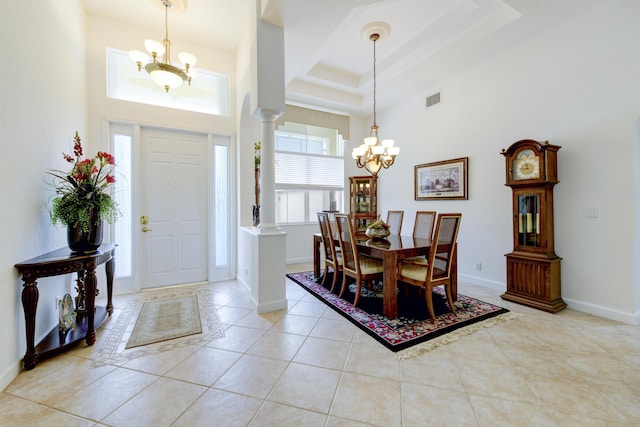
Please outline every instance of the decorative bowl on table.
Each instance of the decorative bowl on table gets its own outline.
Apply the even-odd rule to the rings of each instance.
[[[372,227],[366,229],[365,233],[369,238],[374,239],[384,239],[390,235],[390,231],[386,228],[372,228]]]

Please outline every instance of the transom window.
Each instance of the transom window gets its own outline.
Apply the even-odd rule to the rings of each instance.
[[[167,92],[152,80],[144,70],[138,71],[137,67],[129,57],[128,52],[107,48],[107,96],[110,98],[166,107],[215,115],[230,116],[230,82],[228,76],[197,68],[198,74],[192,81],[190,86],[186,84]]]

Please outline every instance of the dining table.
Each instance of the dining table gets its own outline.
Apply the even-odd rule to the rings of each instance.
[[[361,253],[383,261],[383,314],[389,318],[397,318],[398,313],[397,298],[397,264],[400,259],[418,256],[428,256],[431,249],[431,240],[412,236],[390,235],[383,239],[370,239],[366,235],[356,236],[357,250]],[[322,238],[320,233],[314,233],[313,243],[314,275],[317,279],[320,275],[320,246]],[[451,276],[454,302],[457,298],[457,243],[452,255]],[[339,243],[337,237],[335,237],[335,244]]]

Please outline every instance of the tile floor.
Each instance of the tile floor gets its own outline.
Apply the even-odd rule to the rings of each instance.
[[[226,336],[198,346],[186,346],[134,359],[121,365],[96,366],[92,361],[118,312],[117,307],[132,296],[116,296],[114,317],[98,330],[98,340],[92,348],[81,344],[68,352],[38,364],[34,370],[22,372],[0,395],[0,425],[7,426],[337,426],[640,426],[640,328],[569,310],[553,315],[501,300],[498,291],[460,283],[460,292],[525,314],[521,317],[465,337],[416,358],[403,361],[293,283],[287,282],[289,309],[260,315],[254,311],[246,293],[235,281],[205,285],[215,293],[215,302]],[[310,266],[289,266],[289,271],[306,269]]]

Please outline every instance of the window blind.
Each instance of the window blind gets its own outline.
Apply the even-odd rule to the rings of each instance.
[[[344,186],[344,161],[342,157],[322,156],[308,154],[304,153],[275,152],[275,179],[276,189],[308,188],[332,190],[342,190]]]

